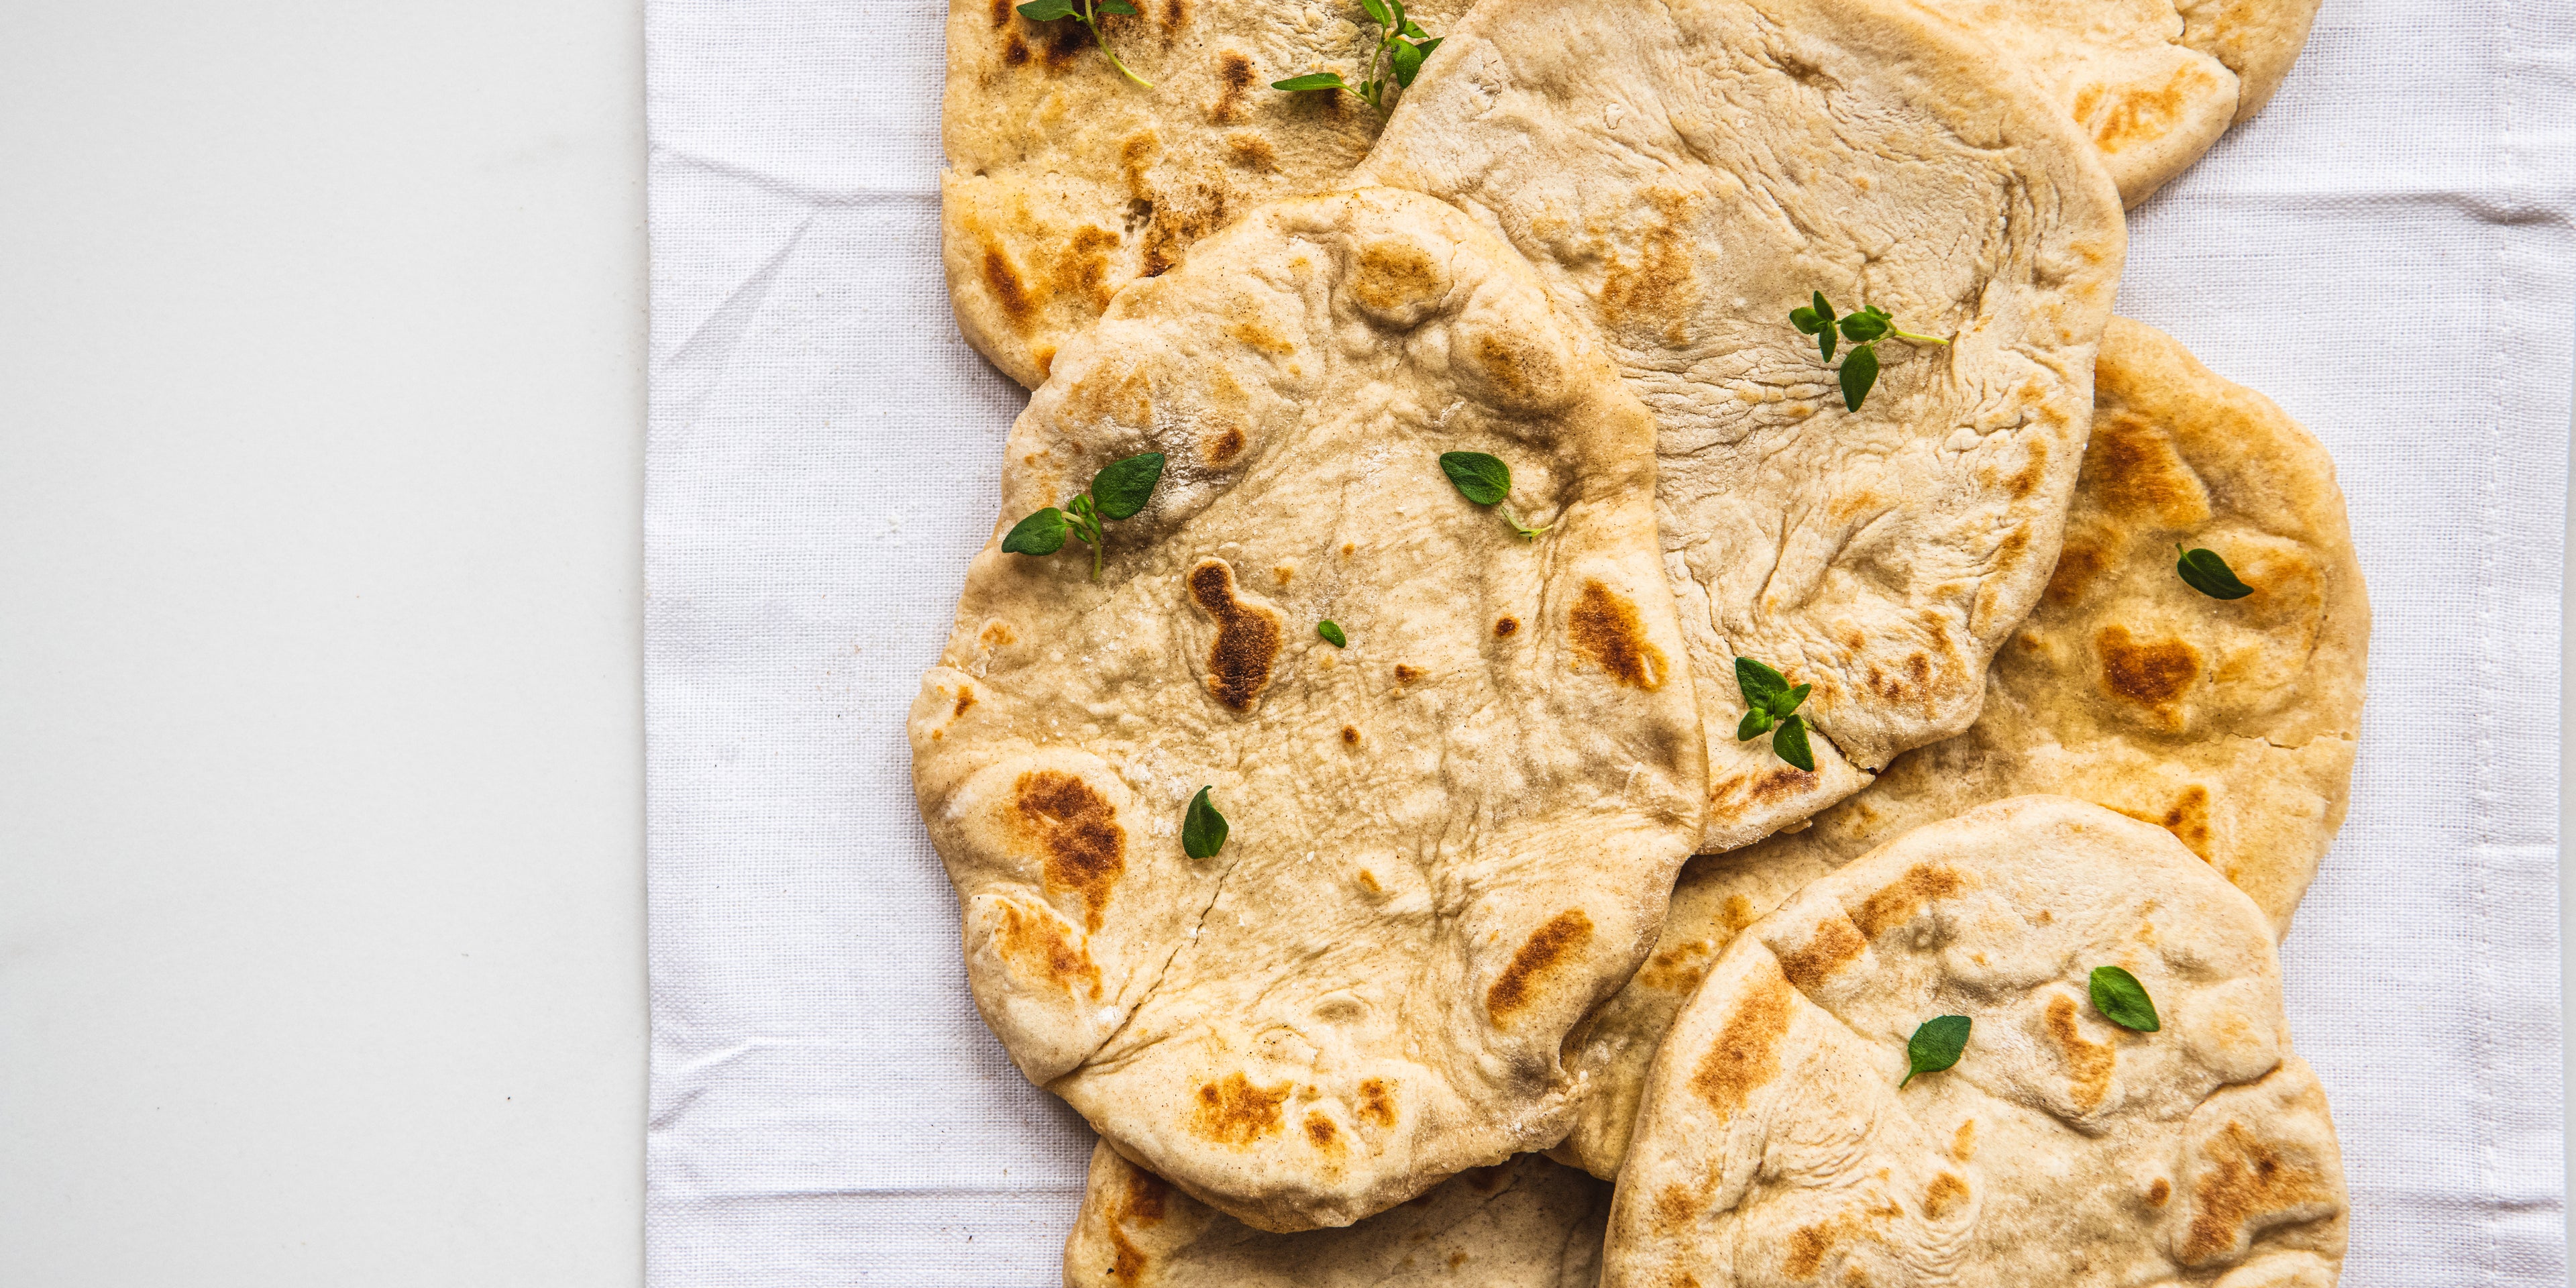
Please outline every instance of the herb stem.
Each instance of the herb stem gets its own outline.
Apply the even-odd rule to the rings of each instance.
[[[1933,344],[1946,346],[1950,344],[1949,339],[1919,335],[1895,328],[1891,326],[1889,333],[1893,337],[1920,344]]]
[[[1092,32],[1096,42],[1110,62],[1125,76],[1140,87],[1151,89],[1153,84],[1145,80],[1125,65],[1101,32],[1095,20],[1094,0],[1083,0],[1082,21]],[[1096,564],[1093,580],[1098,581]]]

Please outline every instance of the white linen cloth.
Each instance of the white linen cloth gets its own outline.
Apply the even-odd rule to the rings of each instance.
[[[646,517],[652,1052],[648,1238],[651,1285],[1053,1285],[1091,1140],[1077,1117],[1018,1077],[964,989],[955,900],[915,813],[903,721],[921,673],[942,648],[965,563],[992,530],[1001,439],[1026,396],[966,346],[952,323],[937,253],[944,8],[803,0],[649,0],[651,410]],[[2218,372],[2270,394],[2327,443],[2338,461],[2375,608],[2370,701],[2349,819],[2284,948],[2292,1028],[2332,1095],[2354,1201],[2347,1286],[2564,1284],[2557,842],[2561,548],[2576,278],[2576,5],[2560,0],[2327,0],[2305,54],[2267,110],[2135,214],[2121,311],[2171,331]]]

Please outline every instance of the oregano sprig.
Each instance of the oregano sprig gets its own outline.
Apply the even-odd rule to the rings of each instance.
[[[1904,1086],[1919,1073],[1946,1071],[1959,1062],[1972,1027],[1971,1016],[1948,1015],[1934,1018],[1920,1025],[1907,1044],[1909,1070],[1899,1086]]]
[[[1346,82],[1338,72],[1309,73],[1272,83],[1274,89],[1290,92],[1346,90],[1358,95],[1384,116],[1391,110],[1386,102],[1389,78],[1398,90],[1412,85],[1425,60],[1445,38],[1432,36],[1406,15],[1402,0],[1360,0],[1369,20],[1379,28],[1380,36],[1372,52],[1365,79],[1355,86]],[[1388,76],[1379,76],[1381,61],[1386,65]]]
[[[1532,528],[1521,523],[1507,506],[1498,505],[1510,495],[1511,477],[1508,466],[1498,458],[1488,453],[1454,451],[1443,453],[1439,459],[1440,467],[1460,493],[1473,503],[1481,506],[1498,507],[1498,511],[1523,539],[1533,539],[1557,525]]]
[[[1874,345],[1883,338],[1894,338],[1914,344],[1949,345],[1948,339],[1911,333],[1896,327],[1890,314],[1876,306],[1864,306],[1859,311],[1838,317],[1821,291],[1812,292],[1812,305],[1794,309],[1790,320],[1799,331],[1817,337],[1822,362],[1832,362],[1838,336],[1854,345],[1839,371],[1839,381],[1848,411],[1857,412],[1876,381],[1881,366]]]
[[[1793,714],[1813,689],[1809,683],[1791,687],[1783,673],[1759,661],[1738,656],[1735,660],[1736,675],[1747,710],[1738,727],[1738,741],[1747,741],[1773,731],[1772,749],[1781,759],[1808,773],[1816,768],[1801,715]]]
[[[2176,567],[2178,576],[2194,589],[2207,596],[2221,600],[2233,600],[2252,595],[2253,589],[2240,580],[2221,556],[2207,548],[2185,549],[2177,542],[2178,560]]]
[[[2117,966],[2103,966],[2091,970],[2088,981],[2090,998],[2098,1012],[2115,1024],[2137,1032],[2157,1032],[2160,1028],[2160,1020],[2152,1001],[2142,985],[2131,972]]]
[[[1128,519],[1144,508],[1163,472],[1166,460],[1164,454],[1148,452],[1118,460],[1096,473],[1087,492],[1076,495],[1064,510],[1049,506],[1026,516],[1003,538],[1003,552],[1034,556],[1049,556],[1061,549],[1069,535],[1089,544],[1092,554],[1090,580],[1099,581],[1104,540],[1101,522]]]
[[[1030,0],[1017,6],[1017,12],[1032,22],[1056,21],[1068,17],[1076,18],[1090,31],[1103,53],[1117,70],[1139,86],[1150,89],[1153,85],[1136,74],[1121,61],[1099,29],[1097,18],[1138,14],[1140,10],[1129,0]]]
[[[1213,804],[1210,796],[1212,786],[1203,786],[1190,802],[1186,810],[1181,835],[1185,854],[1194,859],[1212,858],[1223,848],[1230,831],[1229,821]]]

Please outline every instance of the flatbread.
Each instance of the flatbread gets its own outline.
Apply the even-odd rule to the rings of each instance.
[[[1349,1227],[1288,1234],[1261,1233],[1216,1212],[1127,1161],[1105,1143],[1095,1148],[1083,1202],[1065,1252],[1065,1288],[1454,1288],[1596,1288],[1610,1185],[1531,1153],[1449,1179],[1407,1203]]]
[[[1652,426],[1583,325],[1557,312],[1522,260],[1455,210],[1415,194],[1378,190],[1277,202],[1202,243],[1181,269],[1123,292],[1098,327],[1069,346],[1008,437],[997,538],[970,564],[951,641],[913,708],[910,729],[920,810],[964,907],[968,979],[981,1012],[1028,1078],[1060,1094],[1125,1153],[1221,1211],[1269,1231],[1344,1224],[1408,1198],[1444,1176],[1559,1140],[1571,1107],[1558,1048],[1567,1030],[1627,978],[1651,944],[1706,793],[1691,683],[1654,532]],[[1001,552],[998,538],[1023,515],[1067,499],[1101,466],[1149,449],[1170,461],[1149,507],[1111,529],[1098,585],[1079,544],[1046,559]],[[1489,451],[1512,466],[1511,513],[1548,532],[1531,541],[1454,489],[1437,462],[1449,450]],[[1233,831],[1213,860],[1189,859],[1178,836],[1187,803],[1204,784]],[[1321,618],[1347,631],[1346,651],[1317,637]]]
[[[2304,46],[2319,0],[1930,0],[1925,5],[1992,41],[2002,58],[2031,72],[2092,140],[2127,205],[2135,206],[2196,160],[2231,126],[2250,118],[2266,103]]]
[[[1578,1124],[1559,1155],[1606,1177],[1618,1172],[1649,1060],[1708,965],[1743,928],[1806,884],[1907,830],[2004,797],[2041,792],[2075,796],[2163,826],[2250,897],[2282,934],[2344,816],[2365,685],[2369,605],[2331,461],[2318,443],[2267,398],[2212,374],[2168,335],[2115,317],[2099,351],[2093,436],[2067,522],[2068,542],[2046,596],[1994,663],[1981,719],[1967,734],[1902,756],[1870,789],[1818,816],[1812,828],[1687,865],[1650,963],[1578,1033],[1573,1063],[1588,1085]],[[2255,593],[2237,601],[2209,600],[2179,580],[2174,568],[2176,541],[2219,550]]]
[[[943,255],[955,318],[968,341],[1014,380],[1035,388],[1064,344],[1097,319],[1118,287],[1169,270],[1196,240],[1263,200],[1342,188],[1382,124],[1377,111],[1350,94],[1277,92],[1271,82],[1323,69],[1361,80],[1377,34],[1356,3],[1328,6],[1266,5],[1237,0],[1138,0],[1139,13],[1100,21],[1111,48],[1154,88],[1143,89],[1119,74],[1076,20],[1031,23],[1007,0],[950,0],[942,139],[946,162],[941,181]],[[1408,10],[1429,31],[1446,31],[1468,0],[1422,0]]]
[[[2252,903],[2162,829],[2069,798],[2032,796],[1996,803],[1912,832],[1808,886],[1733,942],[1681,1016],[1652,1070],[1634,1143],[1619,1177],[1604,1254],[1604,1288],[1808,1284],[1990,1288],[2156,1284],[2331,1288],[2345,1248],[2346,1191],[2327,1100],[2312,1071],[2291,1053],[2270,927]],[[2108,1022],[2087,995],[2090,971],[2106,965],[2130,971],[2152,999],[2161,1029],[2137,1033]],[[1955,1068],[1906,1078],[1908,1037],[1940,1015],[1967,1015],[1974,1022]]]
[[[1405,97],[1361,174],[1444,198],[1497,227],[1530,258],[1561,304],[1597,320],[1622,371],[1659,421],[1659,508],[1709,741],[1712,799],[1703,850],[1742,846],[1845,797],[1901,751],[1961,732],[1975,719],[1988,659],[2045,586],[2089,422],[2094,348],[2116,288],[2126,237],[2116,194],[2069,119],[1983,45],[1902,0],[1517,0],[1474,10]],[[1880,341],[1883,373],[1859,413],[1847,412],[1834,373],[1789,318],[1818,289],[1843,311],[1880,305],[1908,330],[1953,340],[1947,348]],[[1774,755],[1770,735],[1739,743],[1739,654],[1810,684],[1816,771],[1802,774]]]

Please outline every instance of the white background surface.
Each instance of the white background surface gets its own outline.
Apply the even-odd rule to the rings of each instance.
[[[643,1028],[637,509],[643,346],[638,15],[618,3],[348,5],[0,4],[0,758],[0,1284],[631,1284],[638,1281]],[[2563,300],[2532,334],[2562,338]]]
[[[444,0],[430,4],[0,2],[0,1283],[13,1288],[620,1285],[640,1283],[643,1086],[639,517],[644,325],[640,14],[625,0]]]

